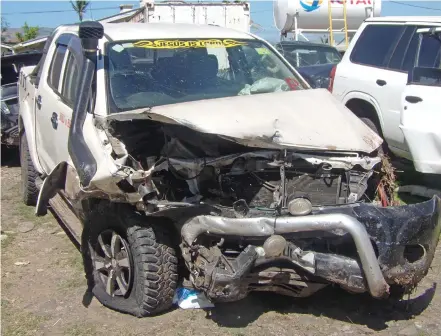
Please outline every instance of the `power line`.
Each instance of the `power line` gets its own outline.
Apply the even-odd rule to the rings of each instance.
[[[437,11],[441,11],[441,9],[437,8],[428,7],[416,5],[406,3],[402,2],[389,0],[388,2],[389,2],[402,5],[418,8],[424,9]]]
[[[1,15],[11,15],[30,14],[37,14],[54,13],[69,12],[69,11],[73,12],[77,12],[76,11],[72,9],[68,9],[66,10],[60,10],[42,11],[36,11],[18,12],[2,13]],[[109,7],[93,8],[93,11],[100,10],[116,9],[118,7],[112,6],[114,7]]]

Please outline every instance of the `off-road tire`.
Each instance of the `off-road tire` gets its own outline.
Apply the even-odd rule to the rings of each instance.
[[[22,199],[24,203],[29,206],[35,206],[37,202],[39,191],[36,185],[36,181],[39,175],[34,166],[29,152],[28,144],[25,131],[20,136],[20,154],[21,176],[21,189]]]
[[[383,141],[382,145],[380,146],[376,152],[376,154],[381,155],[387,153],[387,145],[384,139],[381,134],[379,127],[376,123],[369,118],[363,117],[359,119],[364,122],[367,126],[379,136],[382,137]]]
[[[169,238],[171,234],[166,224],[162,223],[151,223],[143,216],[127,205],[112,205],[106,202],[102,202],[96,206],[94,210],[88,214],[82,236],[81,248],[86,276],[89,289],[101,304],[111,309],[139,317],[156,315],[167,310],[171,307],[178,280],[178,261],[175,248],[171,243]],[[131,256],[132,278],[128,293],[124,296],[111,296],[106,292],[103,284],[93,266],[91,250],[101,232],[111,229],[118,233],[128,243]]]

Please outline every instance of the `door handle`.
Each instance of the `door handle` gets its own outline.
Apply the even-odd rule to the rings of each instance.
[[[381,79],[377,79],[376,82],[377,85],[382,86],[386,85],[387,83],[386,81]]]
[[[417,103],[422,101],[422,98],[415,96],[406,96],[405,99],[407,102],[412,103]]]
[[[50,118],[52,125],[52,127],[56,130],[58,126],[58,117],[57,113],[53,112],[52,115],[51,120]]]
[[[42,102],[42,98],[41,95],[38,95],[36,103],[39,109],[41,109]]]

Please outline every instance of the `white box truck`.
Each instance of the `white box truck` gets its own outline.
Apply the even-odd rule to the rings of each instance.
[[[227,3],[221,2],[194,2],[174,1],[158,2],[141,0],[141,6],[145,9],[137,15],[133,17],[131,21],[140,22],[180,23],[211,24],[242,31],[249,32],[251,23],[250,18],[250,4],[247,2],[231,2]]]

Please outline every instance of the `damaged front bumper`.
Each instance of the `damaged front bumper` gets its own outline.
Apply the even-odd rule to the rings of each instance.
[[[427,273],[432,262],[441,231],[441,199],[435,196],[431,200],[417,204],[394,207],[380,207],[364,203],[319,209],[307,216],[240,218],[231,218],[215,216],[196,216],[183,225],[181,232],[183,242],[181,246],[184,259],[190,272],[190,279],[195,287],[206,292],[209,297],[216,301],[234,301],[242,298],[258,284],[264,283],[265,291],[277,287],[279,292],[286,290],[286,285],[296,285],[307,282],[319,287],[331,283],[338,284],[348,291],[357,292],[369,291],[372,296],[379,298],[387,297],[389,293],[389,286],[394,284],[406,287],[414,287]],[[309,237],[314,237],[325,241],[330,237],[337,237],[343,241],[346,237],[352,242],[354,253],[350,254],[311,248],[305,249],[299,244],[303,233],[309,233]],[[214,236],[226,241],[231,239],[242,241],[244,247],[235,258],[227,257],[221,248],[200,244],[203,236]],[[306,275],[300,282],[285,272],[262,271],[261,265],[268,265],[281,260],[288,261],[296,271]],[[278,273],[262,283],[262,275]],[[256,273],[258,267],[261,272]]]

